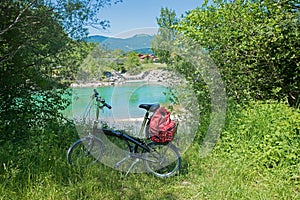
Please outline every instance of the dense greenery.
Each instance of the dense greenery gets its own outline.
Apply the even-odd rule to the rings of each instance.
[[[145,67],[145,64],[153,63],[153,60],[150,58],[145,58],[142,62],[138,55],[135,51],[124,52],[123,50],[119,49],[110,50],[105,48],[105,45],[97,43],[91,43],[90,45],[93,47],[87,56],[81,64],[79,68],[79,71],[76,77],[77,81],[85,82],[98,81],[105,81],[109,80],[109,76],[105,76],[106,73],[116,72],[119,73],[137,74],[141,73],[143,69],[142,63]]]
[[[186,36],[195,40],[207,50],[210,56],[219,67],[226,83],[228,94],[241,102],[247,99],[288,99],[290,105],[295,106],[299,105],[299,96],[300,52],[299,33],[300,21],[299,2],[288,0],[281,1],[268,0],[264,1],[235,1],[227,3],[227,1],[217,1],[210,6],[206,5],[200,8],[193,10],[174,27]]]
[[[180,175],[166,179],[159,179],[149,174],[131,174],[126,177],[120,172],[100,164],[95,165],[85,169],[73,169],[66,163],[66,152],[69,144],[75,141],[76,133],[73,127],[50,124],[41,130],[36,130],[32,133],[39,136],[26,141],[18,146],[7,143],[0,149],[0,195],[2,199],[147,199],[257,199],[299,199],[300,195],[299,159],[299,111],[284,104],[278,104],[274,102],[253,102],[245,108],[233,103],[229,105],[227,116],[227,124],[224,134],[214,150],[208,157],[199,159],[201,144],[195,142],[183,156],[183,168]],[[200,131],[205,131],[205,127]]]
[[[127,54],[127,57],[125,63],[124,63],[125,65],[129,72],[130,71],[140,71],[139,68],[139,67],[141,64],[139,57],[138,57],[136,52],[131,52]]]
[[[171,49],[172,41],[175,40],[176,36],[176,31],[171,27],[178,23],[178,19],[174,10],[171,10],[167,8],[161,8],[160,15],[157,19],[157,23],[160,28],[159,27],[158,33],[154,38],[151,43],[151,49],[154,54],[158,57],[159,57],[160,61],[161,62],[169,64],[172,63],[171,54]]]
[[[77,82],[78,81],[86,82],[97,81],[103,81],[104,78],[105,80],[105,72],[114,71],[114,70],[118,71],[122,71],[123,69],[124,55],[123,51],[119,50],[116,50],[112,51],[104,49],[101,45],[92,43],[91,46],[93,47],[87,56],[80,65],[78,73],[76,77]]]
[[[131,174],[126,178],[123,173],[99,164],[86,169],[74,169],[66,163],[66,153],[68,148],[78,137],[74,126],[70,123],[66,123],[60,113],[68,104],[68,86],[76,77],[79,66],[81,71],[78,75],[88,79],[101,77],[107,69],[121,70],[116,60],[110,58],[124,58],[123,52],[117,51],[106,53],[101,47],[84,43],[79,40],[86,35],[85,25],[96,22],[95,17],[100,8],[112,2],[98,0],[92,1],[63,0],[51,1],[27,1],[3,0],[0,5],[0,142],[0,199],[300,199],[300,133],[299,92],[299,3],[295,1],[276,1],[272,0],[260,1],[216,1],[210,6],[206,5],[191,11],[181,19],[176,18],[174,11],[163,8],[158,22],[160,31],[153,43],[166,45],[161,49],[154,49],[162,60],[181,72],[191,84],[198,98],[201,112],[201,123],[195,141],[183,156],[183,168],[178,176],[167,179],[158,179],[149,174]],[[202,45],[204,49],[201,53],[209,55],[220,69],[223,79],[226,83],[228,96],[225,128],[213,151],[206,157],[201,157],[201,142],[206,133],[210,123],[211,109],[208,88],[209,82],[201,79],[199,69],[180,56],[173,54],[171,45],[184,43],[191,40]],[[136,54],[131,53],[124,66],[135,71],[138,64]],[[108,26],[107,21],[98,22],[98,26],[104,28]],[[87,78],[85,72],[89,72]]]
[[[239,113],[231,117],[231,121],[227,127],[228,130],[235,130],[235,132],[227,131],[223,131],[221,144],[223,153],[228,155],[238,154],[240,161],[245,162],[250,159],[253,161],[248,163],[251,167],[259,169],[279,169],[286,168],[297,172],[299,166],[300,154],[300,136],[299,132],[300,118],[300,114],[299,110],[295,110],[287,107],[284,103],[277,103],[270,101],[264,103],[260,102],[253,102]],[[296,174],[292,174],[294,177]]]
[[[29,129],[35,126],[43,126],[51,120],[57,120],[61,118],[60,113],[68,104],[65,90],[74,77],[80,62],[86,55],[89,48],[85,43],[75,40],[85,36],[86,32],[84,26],[92,22],[100,7],[110,3],[110,1],[94,1],[91,3],[88,1],[69,1],[65,0],[51,1],[23,1],[3,0],[0,6],[0,61],[1,65],[0,74],[0,121],[1,139],[19,139],[27,136]],[[105,27],[105,22],[99,24]]]

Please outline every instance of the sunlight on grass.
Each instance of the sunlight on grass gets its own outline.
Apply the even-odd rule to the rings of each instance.
[[[228,120],[224,134],[211,154],[203,159],[198,156],[201,146],[197,139],[182,157],[183,165],[179,175],[164,179],[157,178],[148,173],[131,173],[127,176],[122,172],[107,167],[100,163],[84,168],[72,168],[67,164],[66,157],[67,144],[71,144],[74,140],[74,136],[69,135],[62,144],[50,147],[47,141],[52,137],[46,134],[44,140],[29,140],[31,148],[21,147],[15,149],[13,143],[7,143],[0,150],[1,165],[0,170],[0,199],[110,199],[197,199],[300,199],[300,166],[299,162],[293,163],[293,157],[284,158],[290,165],[283,164],[271,167],[260,162],[260,158],[247,153],[252,146],[242,146],[243,137],[250,137],[246,134],[242,135],[241,130],[251,129],[251,132],[260,132],[266,136],[265,128],[273,129],[278,124],[286,123],[297,125],[284,129],[284,134],[295,138],[299,133],[297,116],[299,112],[283,105],[276,105],[276,103],[258,103],[246,108],[241,112],[240,108],[232,108],[228,115]],[[264,127],[258,126],[253,122],[264,114]],[[266,141],[262,139],[256,138],[257,143]],[[282,111],[279,117],[273,112]],[[296,141],[290,145],[299,145]],[[263,156],[265,152],[260,152]]]

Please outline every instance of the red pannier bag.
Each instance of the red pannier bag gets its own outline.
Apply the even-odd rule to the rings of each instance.
[[[160,107],[155,111],[150,120],[149,129],[149,131],[150,139],[155,142],[160,143],[164,143],[171,142],[177,129],[177,125],[175,121],[170,119],[170,113],[166,108],[162,107]]]

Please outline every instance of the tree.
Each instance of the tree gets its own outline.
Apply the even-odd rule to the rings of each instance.
[[[161,8],[160,18],[157,18],[157,23],[159,27],[158,33],[154,38],[151,43],[151,49],[154,54],[160,59],[160,62],[170,64],[171,62],[171,52],[169,51],[170,43],[176,39],[176,31],[173,26],[177,24],[179,20],[177,19],[175,11],[167,8]],[[161,47],[166,47],[164,48],[156,48],[160,46]]]
[[[141,65],[141,63],[139,59],[139,57],[138,57],[136,52],[132,51],[127,54],[127,57],[124,64],[128,72],[129,71],[137,73],[141,71],[137,68],[137,67]]]
[[[87,35],[87,26],[91,26],[97,29],[105,29],[109,27],[109,20],[100,20],[97,15],[101,8],[111,5],[112,3],[116,4],[117,3],[122,2],[122,0],[92,0],[94,1],[86,0],[55,0],[57,1],[47,0],[42,1],[40,0],[26,0],[22,1],[4,0],[1,2],[2,12],[5,13],[9,10],[13,8],[8,6],[19,6],[20,9],[11,16],[11,21],[5,26],[0,31],[0,35],[10,30],[14,27],[26,20],[28,16],[26,11],[30,9],[39,9],[43,8],[43,12],[52,15],[50,16],[56,20],[60,25],[69,36],[74,39],[81,39]]]
[[[123,58],[125,54],[124,50],[120,49],[114,49],[112,52],[112,57],[115,58]]]
[[[85,36],[86,32],[85,25],[90,24],[99,8],[94,6],[100,5],[104,6],[111,2],[98,0],[92,1],[61,0],[53,1],[42,1],[36,0],[28,1],[2,0],[0,7],[0,20],[1,24],[0,29],[0,128],[2,138],[19,139],[28,135],[28,129],[35,126],[42,126],[50,120],[62,119],[60,111],[66,107],[69,102],[65,95],[66,95],[67,88],[74,78],[81,60],[86,56],[89,49],[88,44],[77,40]]]
[[[206,49],[214,61],[219,67],[226,82],[228,94],[239,101],[247,99],[288,99],[290,105],[296,106],[299,102],[299,79],[300,62],[299,19],[299,10],[295,1],[288,0],[278,1],[270,0],[262,1],[235,1],[227,3],[226,1],[217,1],[212,6],[205,5],[201,8],[193,10],[175,28],[187,37],[194,39]]]

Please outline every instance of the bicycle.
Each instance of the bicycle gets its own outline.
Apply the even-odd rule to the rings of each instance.
[[[140,130],[139,135],[146,133],[146,138],[142,139],[128,134],[124,131],[120,130],[115,130],[104,127],[98,128],[99,121],[99,111],[105,107],[111,109],[112,107],[108,104],[105,101],[99,94],[95,88],[91,101],[96,100],[96,118],[95,118],[92,130],[87,136],[81,138],[71,145],[67,153],[67,159],[70,165],[86,166],[100,161],[105,153],[105,142],[101,138],[96,136],[97,134],[114,137],[124,141],[127,147],[127,155],[119,161],[115,163],[114,168],[118,168],[124,162],[130,158],[134,160],[127,171],[126,176],[141,159],[143,161],[143,165],[147,171],[158,177],[164,178],[165,177],[169,177],[176,174],[181,167],[181,157],[178,148],[170,142],[164,143],[157,143],[150,140],[149,134],[149,125],[151,117],[149,117],[150,113],[154,113],[160,106],[159,104],[140,104],[139,108],[146,110]]]

